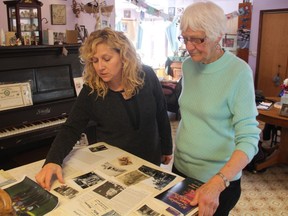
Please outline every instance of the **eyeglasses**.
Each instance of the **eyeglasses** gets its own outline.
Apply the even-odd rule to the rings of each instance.
[[[202,38],[197,38],[187,37],[183,37],[181,34],[179,37],[178,35],[178,40],[182,43],[187,44],[188,42],[188,41],[194,45],[198,45],[203,43],[205,41],[206,37]]]

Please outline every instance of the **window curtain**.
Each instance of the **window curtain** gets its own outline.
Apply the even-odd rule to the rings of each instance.
[[[118,31],[123,31],[122,26],[122,22],[120,21],[119,20],[115,26],[115,30]]]
[[[143,28],[140,23],[138,27],[137,41],[136,46],[137,44],[136,49],[139,49],[137,50],[141,49],[142,45],[143,35]]]
[[[173,54],[178,50],[178,43],[177,39],[178,35],[176,34],[178,34],[177,21],[179,19],[175,18],[174,18],[172,23],[166,28],[166,35],[168,42],[169,45],[171,50],[172,50]]]

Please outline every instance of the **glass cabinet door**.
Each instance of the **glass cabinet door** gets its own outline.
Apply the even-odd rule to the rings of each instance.
[[[37,45],[42,43],[42,37],[41,14],[41,6],[44,4],[36,0],[28,0],[24,1],[3,1],[7,6],[8,25],[9,31],[16,32],[16,37],[21,39],[23,45]]]
[[[24,44],[27,45],[36,44],[37,45],[39,41],[39,32],[38,13],[38,9],[36,8],[21,8],[20,6],[19,10],[20,22],[21,36],[24,40]]]
[[[9,8],[8,11],[10,12],[8,12],[9,14],[8,15],[9,19],[8,17],[8,22],[9,30],[12,31],[16,32],[17,30],[16,14],[16,10],[13,8]]]

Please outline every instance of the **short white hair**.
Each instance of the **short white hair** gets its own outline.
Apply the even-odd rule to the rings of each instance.
[[[224,13],[223,9],[214,3],[209,1],[204,2],[197,2],[190,5],[186,7],[181,18],[180,24],[180,28],[181,32],[186,31],[189,27],[193,31],[205,31],[206,37],[212,40],[215,40],[220,37],[224,35],[226,30],[226,25],[227,19]]]

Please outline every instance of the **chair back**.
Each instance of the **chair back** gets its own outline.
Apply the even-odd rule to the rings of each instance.
[[[164,81],[166,82],[161,82],[163,92],[166,100],[167,106],[167,110],[176,114],[176,118],[178,121],[179,117],[180,117],[178,100],[182,90],[182,78],[179,78],[181,79],[177,82],[170,82]]]

